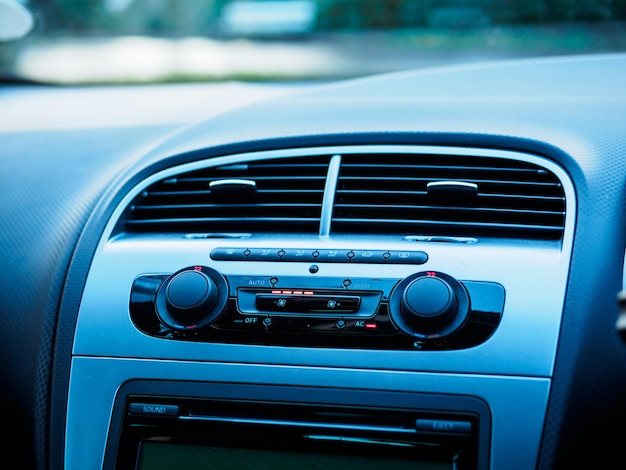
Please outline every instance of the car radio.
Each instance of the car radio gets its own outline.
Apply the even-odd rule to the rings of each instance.
[[[505,291],[501,284],[474,280],[458,280],[446,273],[435,271],[418,271],[404,278],[338,277],[307,277],[272,274],[258,276],[223,274],[209,266],[197,265],[183,268],[171,274],[144,274],[135,278],[130,295],[130,314],[135,326],[145,334],[168,339],[245,344],[427,350],[447,350],[468,348],[482,343],[492,335],[500,321],[504,305]],[[334,250],[254,249],[217,248],[210,253],[215,260],[251,261],[268,260],[275,267],[294,261],[327,262],[359,262],[418,265],[428,259],[425,253],[416,251],[410,252]],[[317,273],[318,265],[311,264],[308,272]]]
[[[482,400],[469,396],[398,392],[379,392],[370,390],[240,384],[231,383],[134,380],[123,385],[116,395],[103,468],[131,468],[137,470],[153,470],[161,468],[240,468],[277,469],[357,468],[366,469],[393,468],[403,469],[426,468],[472,470],[488,468],[491,425],[490,409]]]

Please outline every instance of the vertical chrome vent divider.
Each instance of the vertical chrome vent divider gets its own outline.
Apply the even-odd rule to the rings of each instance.
[[[334,155],[330,160],[324,192],[322,204],[319,233],[320,237],[328,237],[330,233],[334,201],[338,180],[341,161],[341,155]]]

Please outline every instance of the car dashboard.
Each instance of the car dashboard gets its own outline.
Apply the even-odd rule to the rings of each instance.
[[[16,404],[8,414],[14,430],[4,440],[7,449],[24,439],[38,468],[205,468],[207,461],[215,465],[316,468],[346,465],[475,469],[569,468],[574,462],[592,465],[619,456],[624,407],[626,351],[616,329],[618,293],[624,288],[626,235],[625,91],[626,56],[617,54],[500,62],[392,74],[328,84],[297,86],[192,85],[77,89],[5,87],[0,96],[8,111],[2,119],[3,274],[3,398]]]

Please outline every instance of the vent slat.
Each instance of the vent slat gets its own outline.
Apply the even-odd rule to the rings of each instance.
[[[133,225],[138,226],[156,224],[179,224],[208,223],[212,224],[231,223],[233,218],[225,217],[211,217],[209,218],[176,218],[148,219],[130,220],[125,223],[128,225]],[[303,223],[318,222],[318,219],[314,218],[305,218],[269,217],[253,217],[247,218],[244,217],[236,219],[238,223],[256,223],[260,222],[267,223],[283,223],[298,224]]]
[[[471,224],[453,221],[429,220],[385,219],[381,219],[374,221],[371,219],[336,219],[337,222],[351,224],[355,224],[370,223],[396,225],[419,226],[424,226],[430,228],[434,226],[465,227],[474,227],[491,228],[505,230],[513,229],[551,231],[559,231],[563,227],[559,225],[537,225],[515,224],[500,224],[476,222],[472,222]]]
[[[407,163],[391,163],[385,166],[386,168],[405,169],[442,169],[456,171],[492,171],[515,172],[531,174],[542,174],[546,170],[540,169],[527,168],[511,166],[483,165],[460,165],[456,164],[444,165],[440,164],[434,165]],[[366,164],[368,163],[345,163],[343,166],[348,169],[359,168],[380,168],[380,164],[376,163]],[[424,158],[422,155],[415,158]],[[437,158],[441,158],[441,156],[437,156]]]
[[[482,198],[492,197],[497,198],[535,199],[540,200],[562,202],[566,199],[562,196],[534,195],[520,194],[506,194],[491,193],[487,194],[478,194],[477,197]],[[428,191],[414,191],[396,190],[392,192],[395,195],[418,196],[426,196]],[[361,190],[349,190],[343,189],[336,192],[337,195],[358,195],[365,193]],[[373,189],[366,193],[371,194],[386,195],[390,193],[389,189],[381,190]]]
[[[397,211],[401,210],[422,211],[429,211],[466,212],[504,213],[505,214],[517,214],[521,215],[525,214],[534,215],[552,215],[563,216],[564,212],[560,211],[512,209],[488,207],[460,207],[438,206],[395,205],[371,205],[349,204],[336,204],[334,209],[338,212],[348,209],[357,209],[365,211],[379,210],[382,211]]]
[[[177,178],[175,183],[167,183],[170,184],[178,184],[199,183],[203,183],[212,181],[216,179],[227,179],[222,176],[219,178],[204,177],[194,178]],[[277,181],[283,180],[286,176],[263,176],[257,175],[252,178],[248,176],[247,179],[253,179],[258,182],[259,181]],[[323,181],[325,178],[318,176],[292,176],[293,179],[297,179],[303,181]]]
[[[211,194],[211,190],[190,190],[188,191],[146,191],[144,195],[145,197],[174,196],[187,196],[191,197],[196,196],[207,196]],[[314,191],[302,189],[277,189],[273,190],[258,190],[257,193],[268,194],[304,193],[309,194],[314,193],[319,195],[324,192],[320,190]]]
[[[396,176],[394,177],[385,177],[386,181],[415,183],[416,182],[423,182],[427,183],[432,181],[435,179],[438,181],[457,181],[460,179],[465,182],[486,184],[497,185],[501,184],[510,185],[519,185],[552,188],[559,188],[561,184],[552,182],[530,181],[505,180],[501,179],[482,179],[472,178],[446,177],[439,178],[427,177],[416,177]],[[349,182],[362,181],[366,182],[371,181],[379,181],[381,180],[380,176],[347,176],[342,178],[342,182],[346,183]]]
[[[270,208],[274,209],[279,208],[313,208],[320,207],[316,204],[293,204],[289,203],[277,204],[269,204],[230,204],[226,205],[212,204],[187,204],[165,205],[140,205],[131,207],[132,211],[149,210],[157,211],[164,210],[171,210],[200,209],[211,210],[221,208],[225,208],[230,210],[237,209],[257,209]]]

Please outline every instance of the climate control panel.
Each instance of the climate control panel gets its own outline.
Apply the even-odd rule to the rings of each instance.
[[[419,271],[403,279],[319,277],[313,278],[266,276],[226,276],[208,266],[189,266],[171,274],[146,274],[136,278],[131,289],[130,300],[130,314],[135,326],[145,334],[173,340],[272,345],[424,350],[443,349],[462,349],[475,346],[487,340],[499,325],[503,310],[505,295],[504,288],[497,283],[467,280],[460,281],[445,273],[434,271]]]

